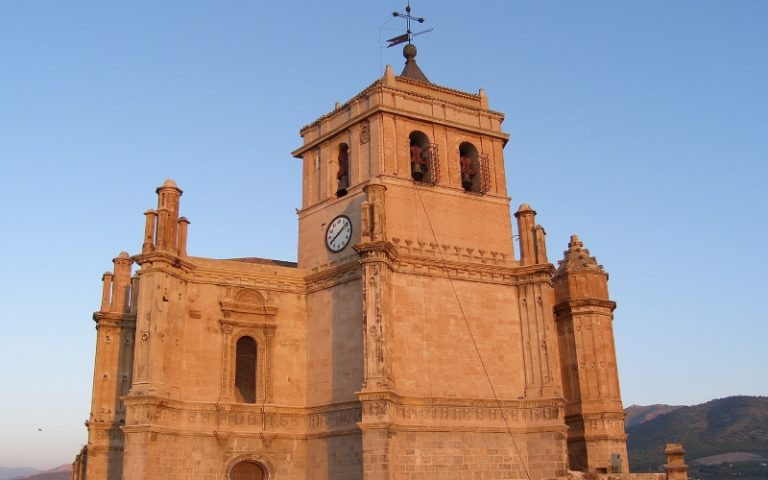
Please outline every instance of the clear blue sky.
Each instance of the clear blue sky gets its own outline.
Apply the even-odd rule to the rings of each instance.
[[[289,152],[300,145],[299,128],[357,93],[380,75],[385,64],[402,69],[400,48],[381,50],[379,39],[397,35],[390,11],[404,7],[404,1],[264,2],[145,1],[113,2],[12,1],[0,1],[0,201],[2,273],[0,277],[0,466],[49,467],[71,461],[86,437],[95,337],[91,313],[99,307],[101,275],[120,251],[138,252],[143,236],[143,210],[155,207],[154,187],[173,177],[184,190],[181,213],[191,219],[189,253],[213,257],[258,256],[289,260],[296,259],[296,208],[300,200],[300,168]],[[504,129],[512,135],[505,151],[512,207],[530,202],[547,231],[551,260],[559,259],[571,233],[577,233],[610,274],[610,293],[618,303],[614,322],[624,404],[692,404],[735,394],[768,394],[768,331],[764,303],[768,225],[766,183],[768,152],[768,2],[762,0],[530,1],[476,1],[414,0],[414,9],[435,31],[417,38],[419,65],[434,83],[474,92],[485,87],[493,109],[507,113]]]

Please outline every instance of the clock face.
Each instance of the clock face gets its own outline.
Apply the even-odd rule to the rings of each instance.
[[[345,248],[350,241],[352,230],[352,225],[350,219],[344,215],[340,215],[333,219],[327,229],[326,234],[326,242],[327,248],[333,252],[339,252]]]

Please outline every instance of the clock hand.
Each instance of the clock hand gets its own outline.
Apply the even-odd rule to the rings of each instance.
[[[330,243],[333,243],[339,236],[344,230],[343,228],[331,239]]]

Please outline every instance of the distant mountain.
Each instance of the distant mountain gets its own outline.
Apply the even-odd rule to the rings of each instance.
[[[661,404],[654,404],[656,405],[645,406],[633,405],[625,409],[626,416],[625,421],[625,428],[629,428],[635,425],[643,423],[652,420],[658,416],[665,414],[682,407],[683,406],[677,406]]]
[[[30,476],[19,477],[14,480],[69,480],[71,477],[71,468],[69,471],[61,472],[62,471],[56,472],[52,471],[44,472]]]
[[[735,396],[716,400],[690,407],[678,407],[662,405],[646,407],[633,406],[627,409],[628,417],[632,408],[632,420],[627,422],[628,445],[630,468],[634,471],[655,471],[666,462],[663,451],[666,443],[681,443],[686,451],[686,463],[691,464],[696,460],[723,454],[752,454],[764,459],[768,458],[768,397]],[[743,455],[729,458],[756,458]]]
[[[11,480],[19,477],[25,475],[30,475],[41,471],[33,468],[18,468],[0,467],[0,480]]]
[[[71,464],[66,464],[49,470],[43,471],[31,468],[6,468],[0,467],[0,480],[70,480],[72,468]]]

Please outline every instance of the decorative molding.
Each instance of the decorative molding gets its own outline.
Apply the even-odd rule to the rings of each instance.
[[[165,266],[170,266],[176,269],[180,269],[187,273],[197,267],[185,257],[183,258],[168,252],[162,251],[154,251],[152,252],[140,254],[130,257],[131,260],[142,267],[141,270],[156,268],[155,263],[159,264],[161,268]]]
[[[312,268],[313,273],[306,277],[307,293],[311,293],[362,278],[361,277],[360,259],[356,256],[347,256],[339,260],[346,263],[335,262]]]
[[[343,121],[325,133],[319,133],[315,139],[311,140],[292,152],[292,156],[299,158],[308,151],[324,143],[341,131],[349,129],[354,125],[380,112],[396,114],[400,116],[429,122],[500,139],[506,144],[510,136],[504,132],[455,122],[398,108],[380,103],[377,103],[371,107]],[[417,92],[410,89],[391,86],[385,86],[378,80],[347,102],[339,109],[323,115],[313,122],[301,128],[300,132],[304,137],[310,128],[319,127],[326,121],[337,115],[343,114],[348,115],[351,106],[357,101],[367,97],[369,98],[386,94],[398,94],[445,106],[466,110],[475,114],[479,113],[490,118],[495,118],[500,124],[505,117],[502,113],[489,110],[480,107],[480,96],[476,96],[479,105],[475,106],[450,100],[444,97],[430,95],[422,92]],[[436,91],[465,98],[476,97],[471,94],[438,87]],[[422,87],[430,84],[418,84]]]
[[[259,289],[266,290],[290,293],[304,293],[306,285],[302,276],[280,276],[279,273],[283,267],[275,267],[271,271],[272,275],[267,275],[263,273],[254,273],[206,267],[200,267],[193,272],[187,279],[190,283],[195,283],[220,286],[247,286]],[[299,275],[304,272],[299,271]]]
[[[93,321],[97,324],[96,328],[103,326],[108,326],[124,328],[135,328],[136,320],[136,313],[125,313],[113,312],[97,311],[92,315]]]
[[[154,396],[129,396],[124,399],[129,409],[128,423],[122,428],[126,432],[155,431],[186,435],[214,435],[223,439],[247,436],[259,438],[261,433],[272,439],[286,438],[301,439],[354,434],[363,429],[379,426],[401,431],[428,431],[441,430],[527,433],[534,431],[556,431],[565,434],[566,428],[562,399],[528,400],[502,400],[498,402],[490,399],[401,397],[391,392],[358,392],[359,402],[349,402],[311,407],[293,407],[258,404],[194,402],[162,399]]]
[[[500,400],[461,398],[411,398],[401,397],[391,392],[363,392],[357,394],[363,404],[363,420],[360,427],[372,426],[393,425],[401,429],[412,430],[428,430],[441,429],[468,431],[508,431],[528,432],[536,430],[565,432],[563,400],[558,398],[539,400]]]
[[[397,247],[392,243],[388,241],[373,241],[371,242],[359,243],[353,246],[354,250],[362,257],[361,263],[367,263],[379,261],[390,262],[399,256]]]
[[[367,144],[370,140],[370,127],[369,122],[361,122],[359,129],[359,144]]]
[[[507,253],[449,244],[441,244],[434,242],[428,242],[420,240],[403,239],[394,236],[391,240],[400,254],[400,258],[431,258],[443,261],[452,261],[464,263],[476,263],[506,267],[514,267],[518,262]]]
[[[565,319],[564,315],[595,313],[605,314],[609,315],[616,307],[616,302],[608,300],[594,299],[581,299],[577,300],[569,300],[561,302],[554,306],[554,312],[557,320],[561,321]],[[608,312],[605,311],[607,308]]]
[[[247,288],[228,288],[221,302],[222,317],[219,321],[222,334],[222,372],[221,395],[222,401],[233,401],[235,397],[234,380],[236,365],[236,342],[245,335],[253,338],[257,345],[256,356],[256,402],[271,402],[272,392],[272,363],[273,350],[272,342],[277,326],[274,320],[278,310],[270,295],[266,297],[256,289]]]

